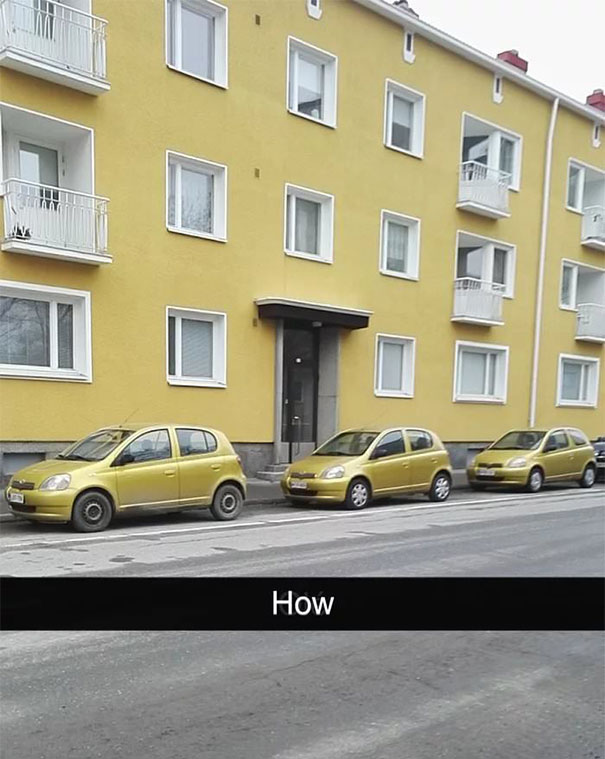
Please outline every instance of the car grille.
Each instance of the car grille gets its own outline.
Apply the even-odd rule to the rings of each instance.
[[[300,497],[311,497],[317,495],[318,490],[304,490],[294,489],[288,488],[288,493],[293,496]]]
[[[316,477],[316,473],[300,472],[290,472],[290,477],[296,478],[299,479],[312,479]]]
[[[35,487],[35,483],[22,480],[13,480],[10,486],[15,489],[22,490],[33,490]]]

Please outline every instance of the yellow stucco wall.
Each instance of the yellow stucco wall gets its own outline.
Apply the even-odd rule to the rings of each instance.
[[[508,427],[527,424],[546,133],[551,112],[549,102],[506,80],[502,104],[492,102],[492,74],[417,36],[415,64],[402,61],[402,29],[352,2],[324,0],[321,21],[308,18],[304,1],[230,0],[229,5],[229,90],[223,90],[166,68],[164,50],[164,9],[162,0],[95,0],[93,11],[109,20],[108,69],[111,91],[96,98],[0,67],[1,100],[95,129],[95,193],[109,197],[109,247],[115,262],[99,267],[7,253],[0,254],[1,278],[91,291],[92,300],[93,383],[9,379],[1,381],[0,440],[71,440],[98,426],[123,420],[193,422],[217,426],[238,442],[269,442],[273,439],[274,330],[271,323],[256,322],[255,298],[272,295],[373,310],[369,329],[343,333],[341,350],[340,425],[410,423],[432,427],[446,440],[489,440]],[[591,436],[603,431],[605,369],[602,365],[600,410],[555,409],[555,363],[559,351],[603,357],[603,346],[576,343],[573,316],[557,309],[561,257],[605,266],[605,255],[579,246],[579,217],[563,209],[567,160],[571,156],[598,166],[605,165],[604,148],[591,148],[590,122],[561,109],[555,143],[537,424],[567,423],[582,426]],[[463,111],[523,135],[521,189],[510,193],[511,218],[494,221],[455,209]],[[489,328],[451,323],[457,229],[485,235],[517,245],[514,298],[504,302],[504,325]],[[168,149],[228,165],[228,241],[224,243],[169,233],[165,226],[165,154]],[[228,314],[227,389],[172,387],[166,381],[166,305],[222,311]],[[286,54],[288,34],[338,55],[338,127],[331,129],[294,116],[286,110]],[[329,265],[288,257],[283,252],[284,185],[286,181],[335,195],[334,264]],[[507,405],[452,403],[455,340],[459,339],[510,346]],[[384,93],[387,76],[427,95],[424,159],[389,151],[383,144]],[[380,212],[383,208],[421,218],[420,279],[416,283],[379,274]],[[415,397],[411,399],[380,399],[373,394],[375,337],[377,332],[416,337]]]

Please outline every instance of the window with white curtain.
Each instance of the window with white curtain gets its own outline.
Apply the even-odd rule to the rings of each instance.
[[[376,342],[375,375],[375,394],[381,396],[404,397],[412,397],[414,393],[414,375],[415,339],[408,337],[378,334]]]
[[[337,72],[337,59],[334,55],[289,36],[288,41],[288,84],[287,107],[294,114],[306,117],[332,127],[336,126]]]
[[[390,211],[382,210],[381,215],[381,242],[380,271],[384,274],[406,278],[417,279],[419,266],[419,249],[420,223],[418,219]]]
[[[599,368],[600,364],[599,359],[565,354],[560,354],[559,360],[557,405],[584,406],[596,407],[597,403]]]
[[[425,98],[423,94],[391,80],[386,79],[386,92],[384,142],[387,147],[422,158],[424,142],[424,120]]]
[[[169,307],[167,317],[167,343],[168,347],[167,364],[168,382],[172,384],[205,386],[225,386],[226,378],[226,314]]]
[[[285,252],[291,255],[328,262],[332,262],[333,212],[333,196],[293,185],[286,185],[285,232]]]
[[[226,166],[172,152],[167,152],[168,181],[167,186],[167,225],[169,230],[224,241],[226,237]]]
[[[454,400],[459,401],[485,401],[506,402],[506,394],[508,363],[508,348],[504,346],[497,346],[478,343],[470,343],[458,341],[456,344],[455,383]]]
[[[0,376],[44,377],[54,379],[91,380],[90,332],[90,296],[87,292],[4,281],[0,283]]]
[[[225,87],[227,86],[227,8],[211,0],[167,0],[167,62],[169,66],[192,76]]]

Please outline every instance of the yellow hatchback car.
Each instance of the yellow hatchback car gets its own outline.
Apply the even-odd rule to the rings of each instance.
[[[105,529],[115,515],[142,509],[151,510],[181,510],[188,507],[208,507],[216,520],[232,520],[240,514],[246,494],[246,481],[239,459],[226,436],[218,430],[185,425],[127,425],[101,429],[69,447],[54,459],[42,461],[18,471],[10,480],[6,493],[7,501],[15,514],[28,519],[43,522],[71,522],[77,531],[92,532]]]
[[[309,456],[290,465],[281,481],[281,487],[286,497],[293,503],[320,502],[344,503],[349,509],[360,509],[369,504],[372,498],[412,493],[425,493],[434,501],[445,501],[451,492],[452,472],[448,454],[438,437],[426,429],[397,427],[380,431],[361,429],[348,430],[337,434],[317,449]]]
[[[596,479],[596,465],[595,452],[586,435],[580,429],[563,427],[546,430],[513,430],[508,432],[475,457],[466,470],[471,488],[478,490],[491,485],[506,486],[522,486],[529,492],[538,492],[545,482],[555,482],[567,480],[576,480],[582,488],[591,488]]]

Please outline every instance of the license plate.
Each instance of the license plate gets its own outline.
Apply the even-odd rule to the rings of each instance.
[[[308,486],[307,482],[303,481],[292,480],[290,483],[290,488],[293,490],[306,490]]]
[[[482,469],[478,471],[478,475],[481,476],[491,477],[495,476],[495,471],[490,469]]]
[[[9,503],[23,504],[24,502],[24,495],[20,493],[10,493],[9,496]]]

